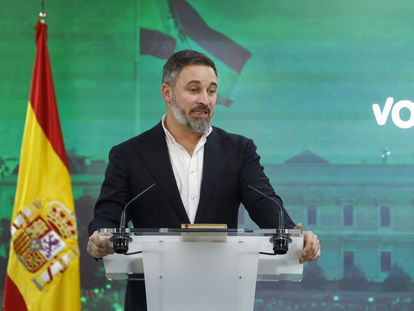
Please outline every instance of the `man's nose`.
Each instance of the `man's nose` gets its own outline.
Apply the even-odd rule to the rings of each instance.
[[[198,97],[198,103],[206,104],[206,105],[210,103],[210,101],[209,96],[207,91],[208,90],[199,92]]]

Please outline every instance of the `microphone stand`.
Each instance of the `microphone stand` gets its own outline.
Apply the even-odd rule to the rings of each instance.
[[[289,244],[292,240],[286,232],[284,225],[284,220],[283,209],[280,205],[275,199],[271,197],[254,187],[250,185],[247,186],[264,197],[270,200],[275,203],[279,210],[279,220],[278,227],[272,237],[270,241],[273,243],[273,248],[274,254],[266,253],[262,253],[268,255],[283,255],[287,253],[289,248]]]
[[[120,221],[120,225],[118,231],[113,233],[115,234],[109,239],[113,244],[113,248],[115,253],[123,254],[127,253],[129,248],[129,244],[132,240],[129,234],[129,229],[127,232],[126,225],[126,210],[132,202],[133,202],[157,184],[153,183],[152,185],[142,191],[137,195],[130,200],[126,204],[123,208]]]

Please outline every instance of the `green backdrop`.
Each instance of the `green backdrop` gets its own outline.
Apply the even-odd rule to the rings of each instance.
[[[253,138],[272,182],[285,199],[285,204],[295,220],[303,223],[325,238],[327,247],[318,267],[307,270],[320,276],[320,266],[330,284],[323,285],[331,308],[351,308],[347,303],[362,306],[377,302],[378,288],[391,272],[383,267],[382,253],[390,253],[392,264],[397,263],[410,278],[414,278],[414,268],[407,263],[413,256],[414,230],[404,224],[414,222],[414,127],[402,129],[395,125],[390,115],[385,126],[378,126],[372,108],[375,102],[382,108],[387,98],[414,101],[414,18],[414,4],[409,0],[377,1],[340,0],[278,1],[216,0],[202,1],[154,0],[92,1],[63,0],[46,2],[49,49],[64,139],[70,159],[82,241],[87,239],[85,228],[96,198],[110,147],[151,127],[159,121],[165,110],[160,93],[161,70],[167,52],[190,47],[205,52],[218,63],[220,96],[232,104],[216,106],[214,125]],[[41,2],[16,0],[6,4],[0,12],[0,213],[0,218],[7,223],[12,211],[16,173],[35,53],[34,28]],[[349,252],[354,252],[351,264],[360,267],[372,293],[356,298],[344,298],[334,292],[348,289],[336,283],[345,274]],[[297,303],[286,295],[278,300],[263,294],[256,306],[267,310]],[[113,290],[102,285],[85,283],[83,300],[86,305],[88,295],[100,298],[103,290]],[[414,119],[414,104],[410,105],[395,115],[405,121]],[[379,246],[367,252],[361,251],[366,231]],[[0,253],[4,265],[7,251],[7,231],[3,225]],[[353,206],[355,225],[344,225],[344,210]],[[414,303],[412,294],[401,294],[399,302]],[[122,305],[122,295],[111,296],[115,309]],[[374,225],[368,229],[370,221],[357,222],[364,215],[371,215]],[[390,208],[390,225],[383,226],[382,219],[388,215],[385,208]],[[144,41],[144,29],[152,35],[153,42]],[[382,248],[395,240],[400,241],[387,249]],[[242,225],[251,225],[241,214]],[[370,262],[377,262],[378,268],[370,268]],[[231,59],[239,61],[237,71]],[[348,240],[344,233],[358,237]],[[95,286],[95,292],[86,292]],[[266,294],[266,288],[259,287]]]

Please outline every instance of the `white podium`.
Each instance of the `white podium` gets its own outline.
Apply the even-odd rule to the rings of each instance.
[[[219,229],[164,229],[150,230],[126,229],[132,240],[129,245],[129,254],[142,250],[142,253],[129,255],[117,254],[105,256],[103,260],[107,278],[111,280],[129,280],[145,279],[148,311],[226,311],[230,310],[245,311],[253,311],[256,280],[279,281],[301,281],[303,274],[303,265],[298,262],[303,246],[303,235],[301,230],[282,230],[291,240],[287,254],[283,255],[273,255],[273,246],[272,237],[280,231],[275,229],[263,230],[251,230],[239,229],[235,230]],[[108,236],[117,234],[117,229],[104,229],[100,232],[108,232]]]

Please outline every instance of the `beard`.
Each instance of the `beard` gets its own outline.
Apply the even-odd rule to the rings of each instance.
[[[176,105],[175,97],[173,94],[172,98],[171,103],[172,112],[174,116],[178,123],[186,127],[192,131],[199,134],[207,134],[207,133],[211,126],[211,122],[212,118],[211,110],[208,106],[204,104],[200,104],[190,110],[190,113],[200,111],[208,113],[208,117],[193,117],[186,114],[185,111]]]

